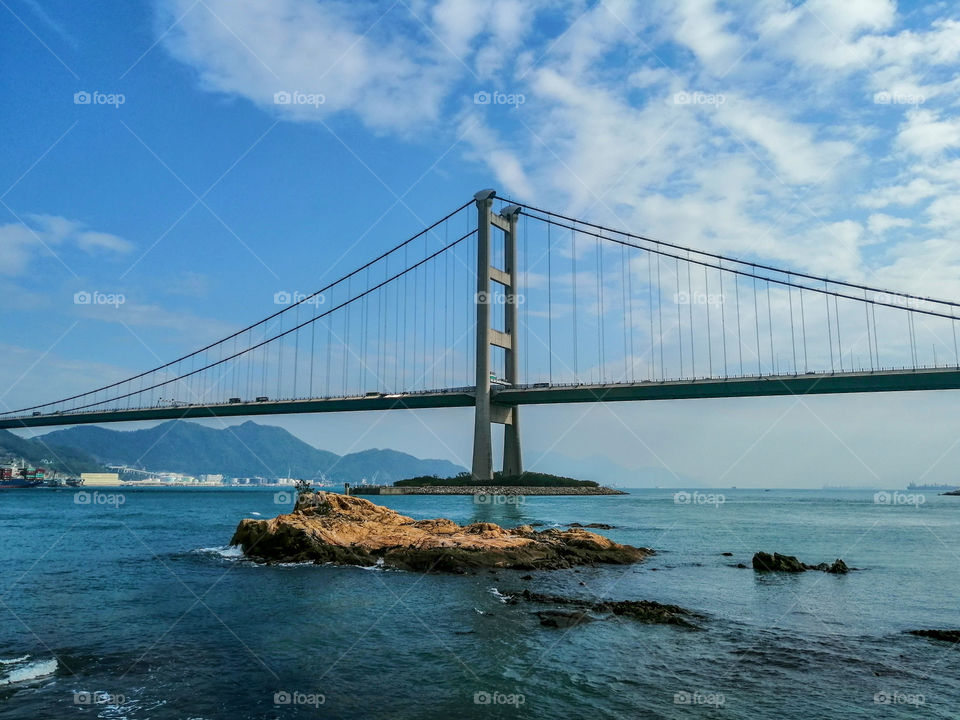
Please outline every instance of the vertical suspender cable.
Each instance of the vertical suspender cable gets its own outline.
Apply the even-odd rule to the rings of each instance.
[[[647,253],[648,267],[648,297],[650,324],[650,361],[651,365],[650,380],[652,381],[656,375],[656,365],[654,349],[654,330],[653,307],[652,254],[648,249]]]
[[[663,305],[660,260],[660,256],[658,252],[657,256],[657,295],[658,317],[658,342],[660,353],[661,380],[666,380],[666,374],[664,360],[664,335],[662,311],[662,303]]]
[[[791,335],[793,358],[793,368],[794,374],[798,374],[794,324],[794,318],[792,298],[792,285],[789,284],[790,280],[790,275],[787,275],[788,282],[788,286],[787,284],[790,313]],[[802,300],[802,289],[801,291],[801,302]]]
[[[752,277],[755,318],[756,345],[756,349],[758,368],[758,376],[762,374],[762,370],[760,354],[759,316],[758,305],[756,276]]]
[[[629,308],[628,311],[628,318],[630,338],[630,368],[631,382],[635,381],[635,357],[634,334],[633,305],[634,307],[632,288],[632,268],[630,254],[630,250],[627,248],[627,288]]]
[[[710,311],[710,302],[704,302],[707,322],[707,342],[708,354],[709,376],[713,377],[712,352],[712,337]],[[709,300],[709,280],[707,266],[703,265],[705,284],[705,291],[706,299]]]
[[[842,344],[840,322],[837,297],[835,294],[834,299],[834,309],[835,315],[838,346],[838,354],[840,371],[844,372],[843,359]],[[852,369],[852,359],[851,361],[851,371]]]
[[[688,315],[690,335],[691,369],[691,378],[696,378],[695,351],[694,333],[693,310],[694,301],[692,289],[691,264],[689,261],[690,251],[687,249],[687,260],[686,265],[688,285]]]
[[[314,394],[313,390],[314,382],[315,352],[316,340],[316,320],[319,308],[318,304],[314,304],[314,318],[312,323],[311,321],[311,340],[310,363],[309,390],[308,397],[313,398]]]
[[[548,380],[552,385],[553,381],[553,362],[552,339],[552,328],[553,324],[552,319],[553,314],[552,295],[552,250],[551,225],[547,223],[547,247],[548,281]]]
[[[677,291],[675,297],[675,303],[677,308],[678,324],[678,341],[680,365],[680,373],[679,377],[683,378],[683,348],[682,331],[681,308],[679,301],[680,287],[679,258],[675,258],[675,275]]]
[[[871,371],[875,370],[874,361],[873,346],[872,333],[870,323],[870,305],[867,301],[867,291],[864,287],[864,306],[868,345],[868,351],[871,367]]]
[[[577,291],[576,268],[576,231],[572,230],[571,259],[571,265],[572,275],[571,279],[572,289],[572,313],[573,345],[574,377],[574,383],[578,382],[578,349],[577,326]]]
[[[719,262],[720,268],[719,272],[720,278],[720,289],[721,323],[723,362],[723,376],[728,377],[728,366],[727,349],[725,323],[725,303],[726,299],[724,294],[723,275],[722,261]]]
[[[734,274],[733,279],[735,286],[735,298],[737,313],[737,322],[738,344],[740,371],[741,377],[744,373],[743,362],[743,346],[741,330],[741,319],[739,299],[739,277]]]
[[[960,356],[958,356],[957,334],[956,331],[956,321],[953,319],[951,319],[951,324],[953,337],[953,341],[955,354],[955,366],[960,366]],[[951,308],[951,315],[955,314],[953,308]]]
[[[624,326],[623,331],[624,365],[624,381],[631,380],[629,363],[632,358],[629,353],[628,334],[627,321],[628,317],[627,313],[626,266],[626,245],[620,245],[621,257],[621,288],[622,312]]]
[[[826,309],[828,329],[828,341],[830,352],[831,372],[835,372],[832,338],[832,323],[830,315],[829,296],[828,294],[824,294]],[[826,281],[824,284],[826,290]]]
[[[772,305],[770,293],[770,284],[769,280],[766,280],[766,291],[768,310],[768,321],[770,345],[770,368],[772,373],[777,373],[776,369],[774,343],[774,331],[772,321]]]
[[[597,285],[597,312],[598,348],[599,370],[600,382],[603,383],[605,354],[604,348],[603,307],[603,295],[602,278],[603,272],[601,243],[598,237],[596,243],[597,254],[596,259]]]
[[[805,321],[805,309],[803,297],[803,290],[801,287],[799,291],[800,298],[801,320],[801,325],[805,368],[805,372],[809,372],[809,364],[807,346],[807,339]]]

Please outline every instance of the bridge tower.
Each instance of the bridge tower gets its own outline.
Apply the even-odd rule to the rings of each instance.
[[[514,204],[495,214],[492,209],[495,190],[483,190],[475,194],[478,216],[477,247],[478,251],[476,309],[477,315],[475,428],[472,464],[472,479],[488,481],[493,479],[491,423],[504,424],[504,451],[503,472],[508,475],[519,475],[522,471],[519,415],[517,405],[496,404],[490,376],[490,346],[502,348],[505,353],[505,381],[511,385],[518,383],[518,314],[517,291],[518,285],[516,229],[520,208]],[[491,322],[491,307],[494,297],[491,293],[491,281],[503,287],[505,305],[503,331],[493,328]],[[503,232],[505,268],[491,266],[491,237],[493,228]]]

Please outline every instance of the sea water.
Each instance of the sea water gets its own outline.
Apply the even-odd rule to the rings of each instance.
[[[106,489],[96,503],[69,490],[4,491],[0,499],[0,718],[475,718],[882,718],[960,716],[960,647],[906,634],[907,629],[960,628],[960,497],[875,495],[873,491],[706,490],[679,495],[669,490],[638,490],[626,496],[530,497],[519,503],[464,496],[394,496],[374,499],[412,517],[563,527],[572,522],[614,524],[613,530],[596,530],[617,541],[650,547],[658,554],[641,564],[538,572],[507,571],[429,575],[378,568],[253,564],[227,545],[239,519],[289,511],[289,494],[247,489]],[[650,600],[683,606],[702,615],[700,631],[600,616],[593,622],[569,628],[542,627],[535,613],[545,606],[508,600],[521,588],[586,599]],[[848,574],[759,574],[748,567],[758,550],[790,554],[811,565],[840,558],[856,569]]]

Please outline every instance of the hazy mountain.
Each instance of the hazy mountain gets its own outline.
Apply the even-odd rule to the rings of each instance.
[[[445,460],[420,459],[394,450],[367,450],[342,456],[309,445],[280,427],[257,424],[251,421],[224,429],[216,429],[185,421],[169,421],[148,429],[120,431],[90,426],[78,426],[49,433],[43,438],[47,443],[72,448],[85,453],[106,464],[121,464],[156,471],[169,471],[193,474],[222,474],[233,477],[257,476],[268,477],[288,476],[315,479],[322,474],[335,481],[357,482],[363,479],[385,483],[417,475],[452,475],[465,469]]]
[[[22,438],[6,430],[0,430],[0,458],[22,459],[28,463],[51,468],[59,471],[76,474],[83,472],[104,470],[103,466],[89,454],[74,447],[58,446],[45,437],[41,439],[28,439]]]

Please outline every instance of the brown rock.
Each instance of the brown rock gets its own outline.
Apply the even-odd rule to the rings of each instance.
[[[347,564],[370,566],[382,561],[386,565],[403,569],[460,572],[473,568],[554,569],[594,563],[628,564],[638,562],[653,554],[652,550],[620,544],[582,529],[534,531],[529,525],[507,530],[493,523],[481,522],[462,527],[447,519],[415,520],[362,498],[327,492],[304,493],[299,497],[294,512],[268,520],[243,519],[231,540],[231,545],[240,545],[248,558],[264,562],[305,562]]]

